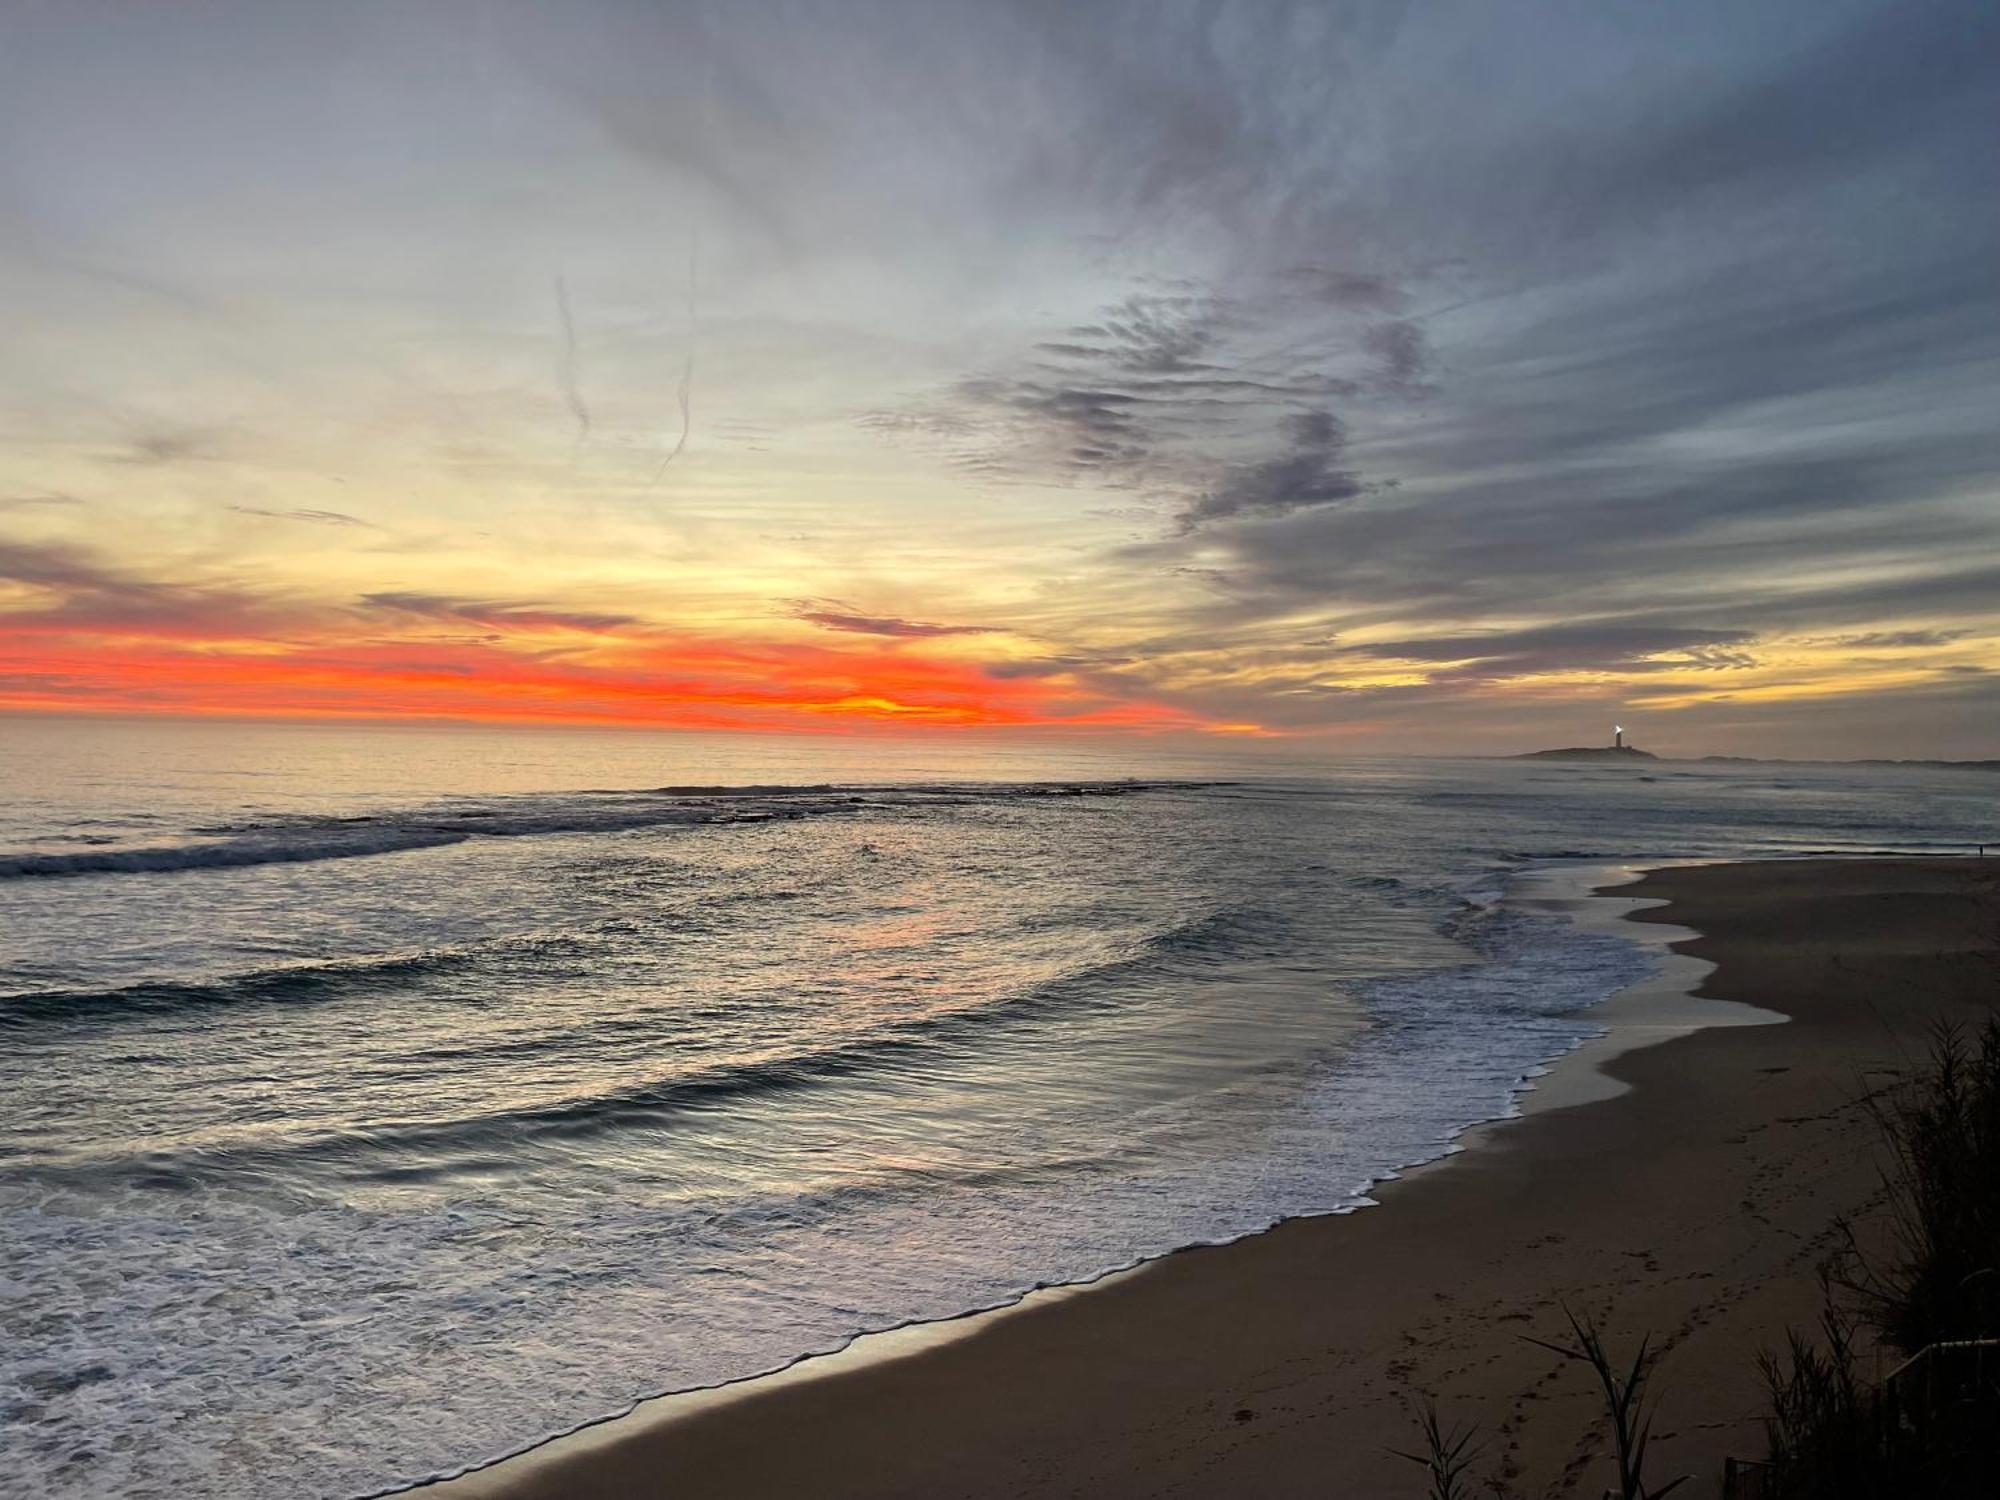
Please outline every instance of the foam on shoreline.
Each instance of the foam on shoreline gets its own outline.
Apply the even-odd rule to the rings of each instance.
[[[1033,1287],[999,1303],[853,1335],[834,1350],[802,1355],[777,1369],[713,1385],[641,1398],[628,1408],[482,1464],[373,1493],[359,1500],[420,1491],[461,1500],[501,1500],[538,1470],[621,1444],[638,1431],[682,1422],[775,1392],[910,1358],[988,1329],[998,1320],[1053,1306],[1133,1276],[1182,1253],[1237,1244],[1296,1220],[1345,1216],[1380,1204],[1375,1189],[1478,1158],[1476,1148],[1512,1120],[1614,1097],[1627,1087],[1603,1071],[1612,1058],[1711,1026],[1774,1024],[1787,1018],[1776,1012],[1692,994],[1713,965],[1671,951],[1670,945],[1694,935],[1688,928],[1629,921],[1629,913],[1665,904],[1616,893],[1662,861],[1641,867],[1623,862],[1539,866],[1507,873],[1498,889],[1471,892],[1472,907],[1535,920],[1562,922],[1581,936],[1633,946],[1648,959],[1636,978],[1569,1015],[1589,1028],[1554,1057],[1521,1073],[1501,1111],[1458,1127],[1430,1153],[1381,1172],[1326,1209],[1284,1214],[1242,1233],[1193,1242],[1106,1268],[1093,1276]]]

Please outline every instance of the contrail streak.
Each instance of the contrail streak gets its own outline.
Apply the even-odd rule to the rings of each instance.
[[[696,353],[699,233],[697,228],[690,231],[688,267],[687,314],[689,345],[677,394],[682,426],[678,440],[664,457],[656,470],[651,482],[655,485],[687,446],[691,430],[692,386]]]
[[[592,417],[580,391],[577,379],[577,344],[574,321],[563,276],[559,272],[554,281],[555,300],[563,339],[562,353],[558,368],[558,376],[567,405],[577,424],[575,443],[580,446],[588,440],[592,429]]]

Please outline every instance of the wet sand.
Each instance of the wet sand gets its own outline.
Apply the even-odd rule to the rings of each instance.
[[[1716,965],[1697,993],[1783,1012],[1788,1024],[1717,1026],[1626,1051],[1599,1047],[1561,1065],[1525,1118],[1479,1131],[1472,1149],[1379,1189],[1380,1208],[1291,1223],[1225,1247],[1185,1251],[1098,1285],[904,1340],[905,1355],[819,1362],[712,1397],[671,1400],[422,1494],[426,1500],[570,1500],[792,1496],[835,1497],[1420,1496],[1423,1475],[1387,1450],[1410,1445],[1408,1401],[1422,1391],[1488,1435],[1481,1468],[1519,1497],[1600,1494],[1609,1469],[1586,1376],[1521,1337],[1559,1333],[1561,1303],[1595,1314],[1622,1349],[1645,1331],[1666,1348],[1652,1474],[1697,1476],[1677,1495],[1715,1495],[1723,1455],[1761,1452],[1756,1352],[1817,1313],[1813,1268],[1829,1249],[1834,1215],[1866,1212],[1880,1192],[1875,1135],[1863,1101],[1921,1053],[1934,1018],[1983,1019],[1999,989],[2000,860],[1878,860],[1724,864],[1662,870],[1615,894],[1667,900],[1636,917],[1697,929],[1677,949]],[[1613,1014],[1617,1045],[1665,1035],[1641,1013]]]

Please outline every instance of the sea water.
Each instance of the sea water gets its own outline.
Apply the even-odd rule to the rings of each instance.
[[[16,1496],[360,1496],[467,1468],[660,1393],[750,1376],[881,1328],[961,1313],[1176,1249],[1355,1205],[1384,1174],[1439,1154],[1467,1124],[1507,1113],[1526,1076],[1591,1033],[1586,1007],[1649,971],[1648,950],[1499,902],[1508,872],[1553,861],[1962,848],[1988,820],[1991,775],[1942,769],[1255,760],[1122,747],[495,730],[15,720],[0,727],[0,1490]]]

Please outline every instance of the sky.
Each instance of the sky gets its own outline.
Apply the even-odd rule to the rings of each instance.
[[[988,731],[1284,741],[1338,752],[1495,752],[1629,737],[1678,754],[2000,756],[2000,10],[1984,0],[1287,4],[1277,0],[945,0],[158,4],[0,1],[0,711],[417,716],[849,733]]]

